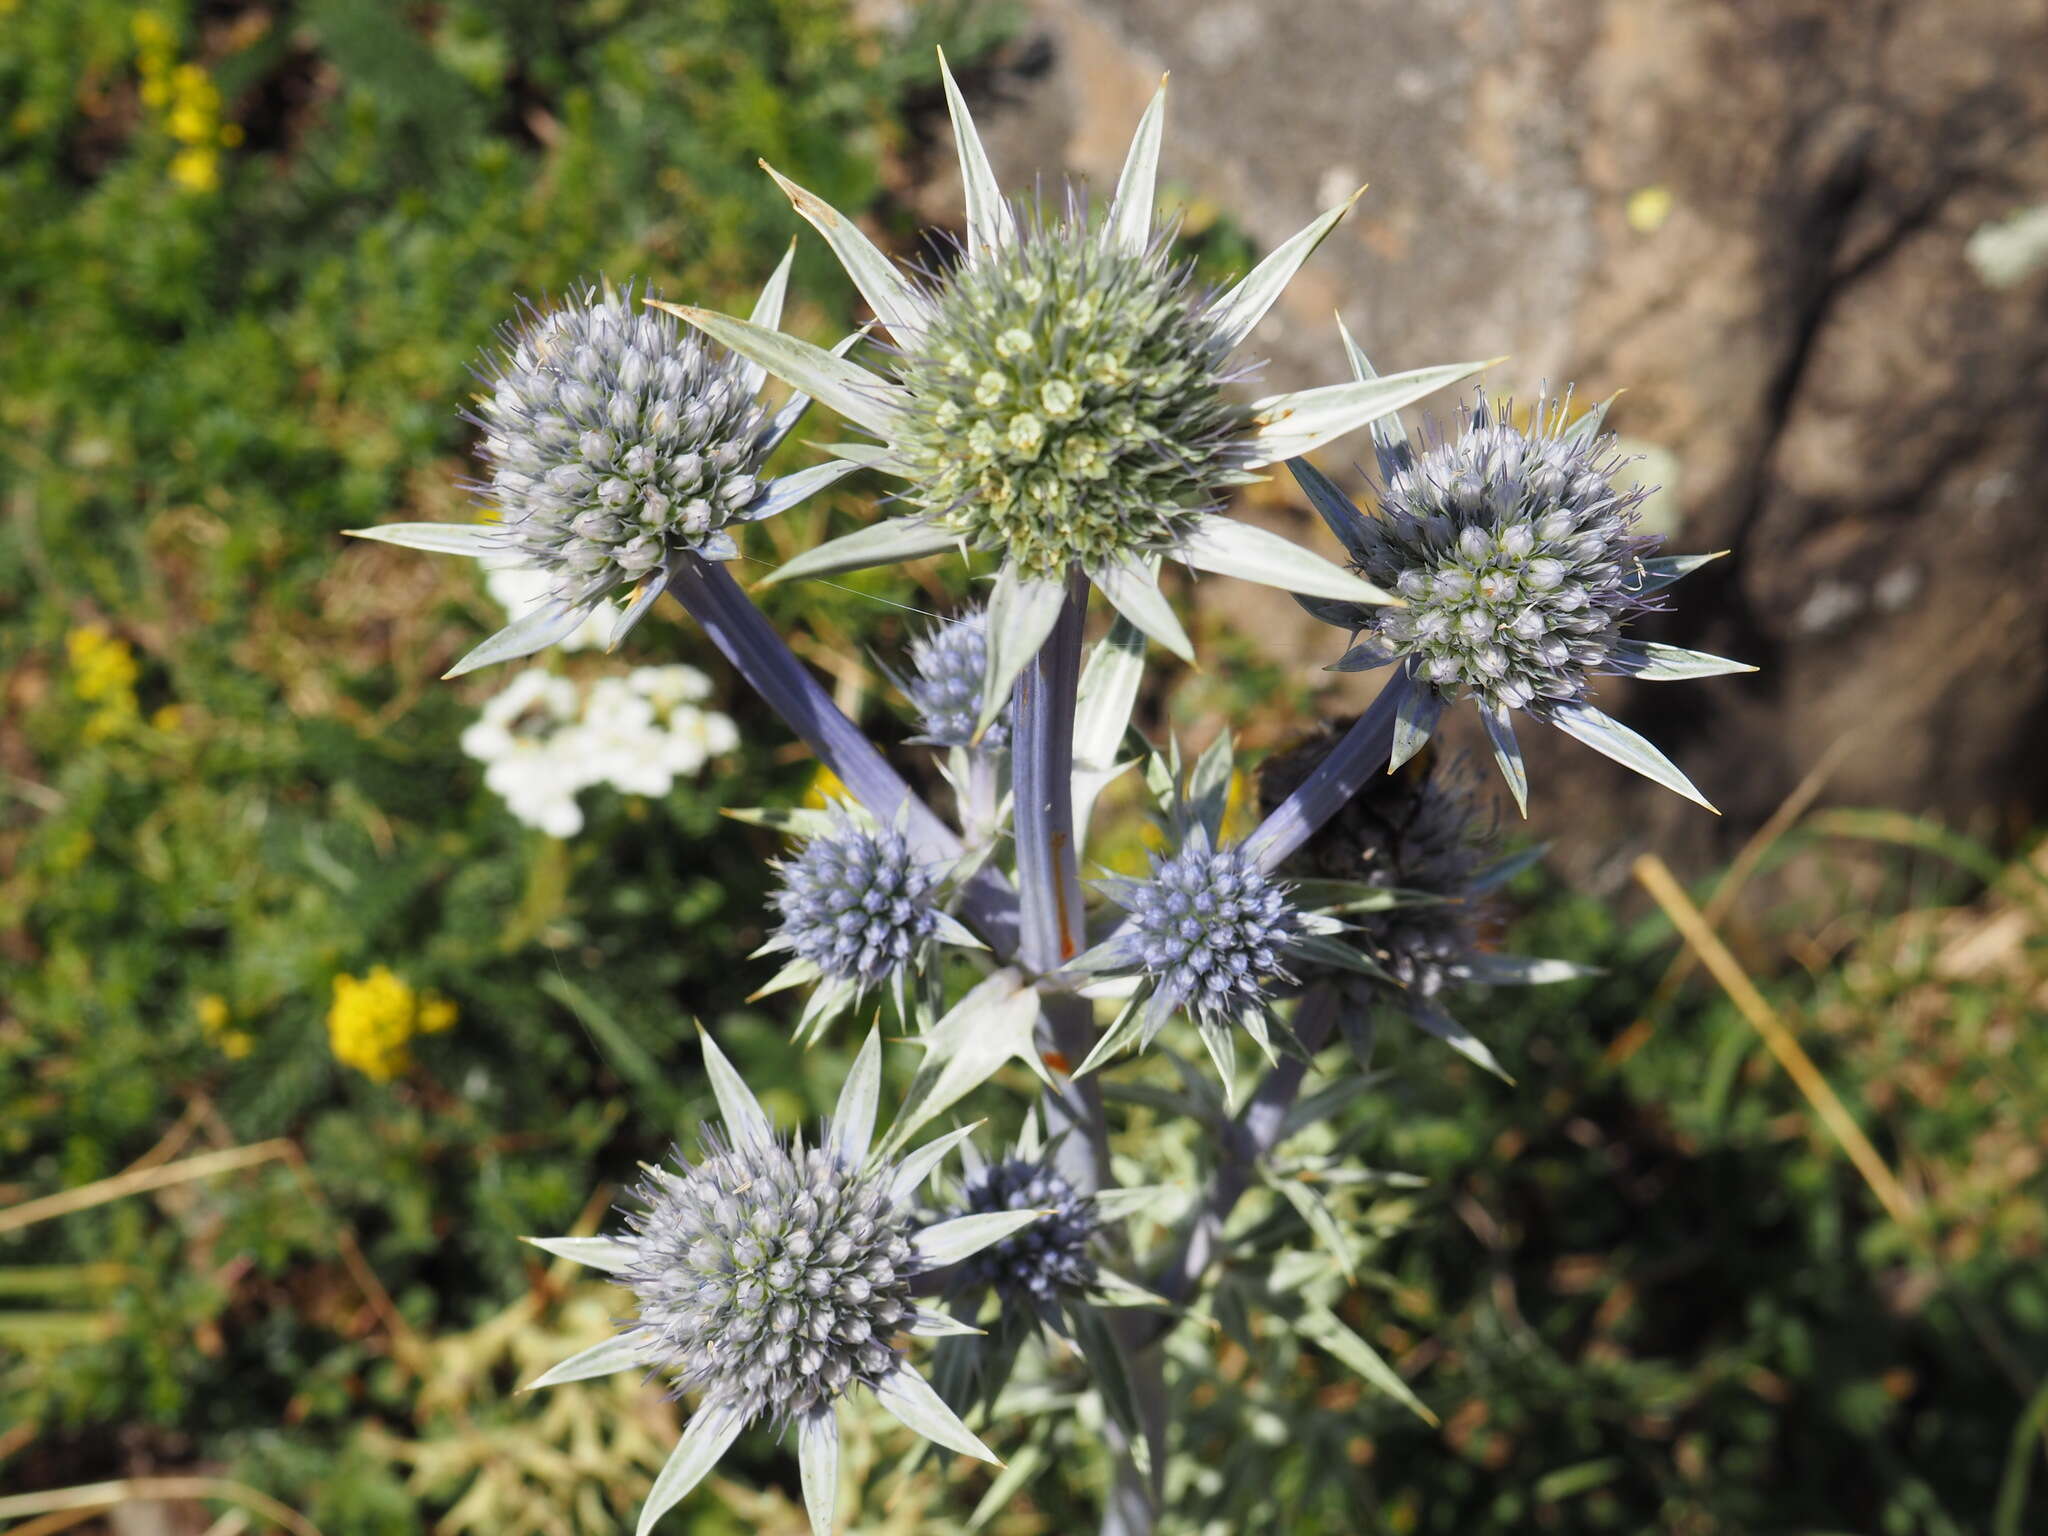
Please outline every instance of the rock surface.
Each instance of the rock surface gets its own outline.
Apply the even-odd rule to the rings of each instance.
[[[1604,689],[1600,701],[1656,739],[1728,814],[1719,824],[1548,731],[1528,731],[1537,830],[1571,830],[1581,877],[1615,876],[1641,845],[1703,858],[1756,827],[1817,764],[1829,763],[1828,800],[2013,820],[2048,812],[2048,517],[2048,273],[1990,284],[1965,253],[1974,231],[2048,200],[2048,0],[1949,0],[1941,6],[1802,0],[1706,5],[1667,0],[1035,0],[1019,39],[966,83],[999,166],[1037,165],[1112,184],[1133,124],[1163,70],[1173,71],[1163,188],[1220,203],[1266,249],[1365,181],[1373,186],[1258,335],[1274,389],[1337,377],[1336,306],[1385,370],[1510,352],[1491,384],[1527,396],[1546,380],[1597,398],[1626,387],[1611,424],[1654,456],[1675,551],[1733,548],[1732,557],[1689,580],[1645,634],[1757,662],[1756,677]],[[1334,637],[1258,587],[1206,581],[1199,599],[1308,665],[1334,656]],[[936,153],[913,197],[928,218],[954,218],[958,177]],[[1252,508],[1325,548],[1291,489]]]

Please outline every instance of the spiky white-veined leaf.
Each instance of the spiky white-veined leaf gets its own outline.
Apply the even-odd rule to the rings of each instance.
[[[650,1489],[639,1516],[635,1536],[647,1536],[659,1519],[691,1492],[713,1468],[745,1427],[744,1417],[731,1409],[707,1405],[696,1413]]]
[[[637,1260],[637,1249],[631,1242],[612,1237],[590,1236],[586,1237],[524,1237],[520,1240],[562,1259],[610,1273],[618,1273],[630,1269]]]
[[[1003,197],[970,112],[940,48],[939,63],[962,174],[967,224],[967,259],[971,263],[979,259],[983,249],[1000,249],[1016,242],[1017,232],[1013,212]]]
[[[1256,453],[1247,468],[1301,456],[1340,436],[1502,360],[1493,359],[1412,370],[1406,372],[1268,397],[1253,403],[1254,416],[1261,424],[1255,436]]]
[[[766,368],[770,373],[883,439],[890,438],[907,401],[904,390],[832,352],[794,337],[709,310],[651,299],[645,302],[681,318],[733,352]]]
[[[1130,256],[1142,255],[1149,245],[1153,219],[1157,168],[1161,150],[1167,82],[1164,78],[1137,126],[1112,198],[1104,234],[1105,240]]]
[[[774,1139],[772,1123],[750,1090],[708,1033],[699,1024],[698,1031],[704,1064],[726,1133],[734,1146],[771,1144]]]
[[[1553,704],[1546,715],[1557,727],[1599,753],[1713,812],[1717,810],[1667,757],[1643,736],[1587,704],[1569,702]]]
[[[788,197],[795,210],[820,233],[881,324],[890,331],[899,345],[913,345],[930,318],[930,306],[889,258],[876,247],[852,220],[812,193],[781,175],[763,159],[760,165]]]
[[[876,1398],[891,1415],[916,1432],[947,1448],[1000,1466],[1000,1460],[976,1437],[922,1377],[907,1366],[901,1366],[883,1376],[872,1388]]]
[[[1196,569],[1228,575],[1298,593],[1372,604],[1400,604],[1400,600],[1353,573],[1271,531],[1210,512],[1190,518],[1179,541],[1167,553]]]
[[[1366,189],[1362,186],[1346,200],[1318,216],[1303,229],[1278,246],[1217,301],[1210,312],[1218,334],[1231,348],[1243,341],[1258,324],[1314,250],[1347,213]]]
[[[558,602],[546,604],[527,613],[499,630],[466,654],[442,676],[445,681],[490,665],[531,655],[567,637],[589,617],[592,605]]]
[[[634,1368],[643,1368],[649,1363],[645,1351],[646,1340],[638,1333],[618,1333],[562,1361],[528,1384],[522,1390],[531,1391],[554,1385],[606,1376]]]
[[[1037,655],[1058,622],[1067,594],[1067,583],[1058,579],[1025,576],[1006,563],[999,573],[986,608],[985,635],[986,656],[984,687],[976,730],[977,737],[996,722],[1009,700],[1016,679]]]
[[[402,522],[344,531],[344,535],[424,551],[478,557],[503,553],[506,549],[507,531],[502,523],[458,523]]]

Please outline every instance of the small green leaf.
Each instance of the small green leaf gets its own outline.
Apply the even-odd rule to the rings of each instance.
[[[1438,1418],[1414,1393],[1403,1378],[1363,1339],[1325,1308],[1311,1306],[1295,1323],[1297,1334],[1326,1351],[1369,1383],[1396,1400],[1433,1428],[1439,1424]]]

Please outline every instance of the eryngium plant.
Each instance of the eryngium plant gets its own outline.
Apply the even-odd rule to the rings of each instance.
[[[868,1160],[881,1071],[879,1037],[870,1034],[816,1148],[784,1140],[708,1035],[702,1045],[724,1130],[705,1133],[699,1160],[649,1171],[623,1233],[603,1238],[528,1239],[548,1251],[609,1272],[634,1296],[638,1315],[619,1334],[565,1361],[532,1383],[535,1388],[631,1369],[651,1370],[699,1401],[696,1412],[644,1505],[637,1529],[643,1534],[710,1471],[741,1432],[759,1419],[797,1430],[805,1501],[815,1526],[829,1530],[837,1493],[837,1403],[857,1386],[915,1431],[968,1456],[997,1460],[891,1345],[898,1333],[938,1336],[960,1331],[950,1318],[920,1309],[912,1297],[915,1276],[956,1263],[1040,1218],[1028,1208],[923,1225],[916,1215],[916,1192],[959,1136],[949,1136],[893,1164]]]
[[[1568,979],[1577,966],[1495,953],[1489,896],[1529,855],[1502,855],[1470,779],[1413,761],[1448,697],[1475,696],[1518,800],[1525,789],[1508,715],[1537,715],[1691,793],[1662,755],[1583,702],[1592,677],[1693,675],[1734,666],[1633,641],[1625,625],[1695,561],[1654,555],[1599,422],[1555,401],[1522,418],[1482,396],[1460,430],[1415,451],[1392,412],[1469,368],[1377,378],[1346,334],[1353,380],[1291,395],[1244,399],[1236,350],[1343,209],[1328,212],[1220,295],[1196,285],[1154,215],[1163,95],[1147,110],[1108,208],[1021,209],[1003,200],[957,88],[945,77],[968,198],[958,260],[941,273],[904,273],[842,215],[788,187],[852,276],[892,343],[871,368],[774,330],[785,266],[750,323],[678,306],[704,343],[600,290],[521,322],[478,414],[498,518],[467,529],[405,524],[380,535],[429,548],[511,551],[557,585],[552,611],[490,640],[464,664],[536,650],[572,618],[629,591],[628,623],[664,588],[845,787],[851,806],[735,813],[792,838],[770,949],[794,956],[761,991],[809,987],[796,1032],[809,1045],[887,993],[917,1062],[880,1148],[870,1148],[883,1063],[870,1032],[820,1138],[785,1141],[708,1037],[703,1059],[723,1122],[637,1186],[621,1232],[541,1244],[612,1274],[633,1308],[616,1337],[556,1367],[544,1383],[638,1369],[696,1407],[641,1516],[641,1532],[691,1490],[748,1424],[793,1428],[813,1532],[833,1529],[839,1417],[869,1399],[942,1446],[988,1459],[983,1432],[1020,1452],[977,1519],[1084,1443],[1108,1448],[1104,1530],[1146,1536],[1161,1520],[1171,1464],[1197,1454],[1171,1422],[1169,1366],[1211,1348],[1211,1317],[1249,1348],[1275,1336],[1323,1349],[1420,1414],[1428,1410],[1336,1312],[1367,1241],[1344,1214],[1382,1177],[1356,1162],[1357,1139],[1321,1124],[1349,1100],[1339,1076],[1369,1057],[1374,1015],[1401,1014],[1495,1072],[1501,1064],[1443,1005],[1458,987]],[[943,816],[840,709],[723,568],[745,523],[862,464],[894,475],[901,514],[794,557],[778,574],[814,574],[957,550],[995,578],[989,602],[919,634],[888,665],[953,801]],[[1227,728],[1185,771],[1176,742],[1149,749],[1130,730],[1152,641],[1193,652],[1156,572],[1164,559],[1279,585],[1354,637],[1343,667],[1393,666],[1395,678],[1356,722],[1270,764],[1255,825],[1228,816],[1240,772]],[[754,398],[766,368],[876,439],[769,483],[761,461],[802,400],[769,417]],[[1160,817],[1149,869],[1081,878],[1099,791],[1140,761]],[[1232,490],[1285,459],[1349,556],[1350,570],[1228,516]],[[1377,442],[1382,508],[1362,514],[1299,454],[1365,424]],[[971,1126],[909,1148],[976,1094],[1023,1130],[992,1163],[971,1151]],[[1169,1066],[1110,1095],[1098,1079],[1147,1054]],[[954,1145],[968,1171],[924,1205],[919,1189]],[[943,1338],[928,1386],[898,1347],[928,1333]],[[1273,1198],[1256,1223],[1232,1221],[1240,1196],[1257,1187]],[[1114,612],[1092,648],[1084,624],[1092,588]],[[1137,1136],[1111,1141],[1131,1105],[1146,1117]]]
[[[929,950],[941,940],[976,946],[973,935],[941,908],[943,871],[915,853],[900,823],[885,828],[858,812],[842,807],[799,820],[759,813],[803,834],[799,851],[775,866],[782,880],[771,901],[782,920],[773,937],[754,954],[792,953],[794,957],[766,990],[817,983],[798,1028],[798,1039],[811,1039],[873,989],[888,988],[897,999],[898,1017],[910,1017],[904,991],[911,976],[925,969]]]
[[[1275,535],[1222,515],[1226,495],[1260,468],[1308,450],[1485,366],[1461,364],[1247,400],[1233,389],[1249,371],[1232,357],[1356,197],[1322,214],[1233,287],[1213,295],[1197,285],[1155,219],[1154,196],[1166,98],[1163,85],[1139,124],[1108,210],[1096,221],[1075,196],[1058,215],[1004,199],[967,106],[940,60],[966,191],[966,231],[955,262],[941,275],[905,274],[842,213],[778,175],[798,212],[822,233],[896,346],[883,374],[747,322],[685,306],[673,312],[827,404],[880,441],[845,453],[903,481],[912,511],[797,556],[777,573],[780,580],[889,563],[969,545],[1000,557],[990,608],[992,649],[977,724],[990,725],[1064,609],[1069,570],[1080,571],[1140,631],[1189,661],[1193,648],[1156,582],[1162,558],[1322,597],[1371,604],[1387,593]]]
[[[1381,483],[1378,516],[1365,517],[1311,466],[1295,466],[1297,477],[1362,574],[1399,594],[1403,605],[1376,607],[1310,598],[1303,606],[1352,633],[1353,644],[1333,667],[1359,672],[1398,663],[1405,692],[1394,765],[1421,748],[1446,704],[1471,696],[1489,733],[1498,765],[1519,805],[1526,809],[1527,781],[1511,718],[1518,710],[1550,723],[1613,759],[1711,809],[1686,777],[1647,741],[1585,702],[1592,676],[1604,673],[1667,681],[1755,670],[1724,658],[1626,638],[1625,626],[1665,588],[1710,557],[1657,558],[1662,537],[1638,532],[1638,508],[1647,490],[1616,481],[1622,462],[1611,435],[1602,435],[1605,405],[1574,419],[1570,396],[1541,398],[1520,426],[1511,406],[1479,392],[1457,433],[1435,437],[1419,452],[1394,424],[1375,433]],[[1360,379],[1373,371],[1345,334]]]
[[[582,286],[553,307],[529,303],[478,371],[485,388],[468,418],[481,429],[486,479],[472,487],[494,520],[474,525],[396,524],[351,531],[360,537],[522,566],[546,579],[551,600],[496,633],[457,663],[448,676],[538,652],[576,632],[609,598],[631,594],[611,626],[614,647],[640,621],[686,557],[726,562],[738,554],[732,529],[785,511],[846,472],[827,464],[775,481],[763,475],[765,461],[800,418],[809,402],[798,394],[773,413],[760,399],[765,370],[705,341],[639,301],[631,283],[619,290],[607,285]],[[771,329],[780,321],[791,259],[785,256],[754,309],[754,324]]]

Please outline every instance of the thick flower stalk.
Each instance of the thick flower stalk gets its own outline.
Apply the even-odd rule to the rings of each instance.
[[[1353,644],[1334,669],[1360,672],[1398,663],[1399,712],[1390,766],[1397,767],[1427,741],[1445,705],[1467,696],[1475,700],[1509,789],[1526,811],[1527,780],[1511,717],[1518,711],[1552,724],[1612,759],[1712,809],[1681,771],[1648,741],[1586,703],[1592,677],[1606,673],[1665,681],[1755,670],[1715,656],[1628,639],[1625,628],[1664,588],[1711,557],[1656,558],[1661,538],[1637,531],[1643,488],[1620,485],[1613,437],[1600,433],[1605,407],[1573,420],[1569,397],[1541,399],[1520,427],[1510,406],[1479,393],[1457,432],[1416,449],[1391,419],[1374,430],[1380,474],[1379,516],[1364,516],[1325,477],[1301,460],[1289,466],[1362,575],[1398,594],[1402,606],[1370,606],[1303,595],[1304,608],[1352,632]],[[1358,377],[1373,372],[1346,333]]]
[[[976,724],[986,730],[1061,615],[1070,568],[1079,570],[1139,629],[1187,660],[1192,647],[1156,581],[1163,558],[1340,601],[1386,602],[1384,590],[1277,536],[1223,516],[1224,497],[1261,467],[1304,452],[1484,366],[1461,364],[1245,401],[1234,388],[1249,370],[1234,354],[1351,201],[1325,213],[1220,296],[1199,289],[1153,217],[1164,109],[1164,86],[1141,120],[1110,206],[1098,221],[1072,200],[1061,214],[1015,207],[1002,196],[966,105],[940,60],[966,187],[966,231],[957,263],[942,277],[909,276],[892,263],[841,213],[778,175],[797,210],[824,235],[895,345],[885,374],[750,323],[698,309],[671,307],[708,335],[823,401],[880,442],[841,453],[903,480],[910,511],[802,554],[779,569],[775,579],[832,573],[972,546],[1001,558],[990,606],[990,658]]]
[[[814,1533],[831,1532],[837,1485],[837,1404],[858,1386],[895,1417],[942,1446],[989,1461],[996,1459],[907,1363],[891,1342],[897,1335],[938,1336],[964,1331],[948,1317],[921,1309],[912,1295],[916,1276],[954,1264],[1040,1219],[1038,1209],[1011,1210],[925,1225],[915,1211],[918,1189],[964,1132],[942,1138],[892,1164],[868,1159],[881,1071],[879,1037],[871,1034],[845,1084],[835,1112],[814,1148],[778,1136],[756,1099],[707,1036],[702,1047],[724,1127],[704,1134],[699,1158],[654,1170],[634,1192],[627,1231],[600,1238],[528,1239],[547,1251],[605,1270],[634,1296],[637,1316],[612,1338],[561,1363],[531,1385],[540,1387],[633,1369],[651,1372],[699,1403],[686,1431],[648,1496],[637,1527],[642,1536],[708,1473],[743,1429],[759,1421],[796,1429],[804,1497]]]
[[[487,478],[474,488],[494,520],[471,525],[403,523],[350,531],[386,543],[476,557],[495,567],[514,566],[543,588],[542,600],[462,658],[448,676],[536,652],[574,637],[623,593],[628,600],[609,625],[614,646],[640,621],[685,559],[727,561],[738,555],[733,529],[784,511],[852,468],[838,460],[771,481],[763,465],[809,404],[801,394],[773,413],[759,398],[766,373],[641,304],[633,287],[579,289],[554,309],[532,306],[502,333],[502,349],[480,369],[485,387],[470,418],[482,431]],[[771,332],[779,320],[790,266],[786,257],[764,290],[752,323]]]

